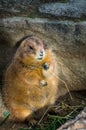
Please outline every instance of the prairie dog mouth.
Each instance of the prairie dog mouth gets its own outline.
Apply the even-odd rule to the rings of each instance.
[[[41,60],[45,57],[45,53],[46,54],[44,50],[40,50],[40,51],[36,58],[37,60]]]

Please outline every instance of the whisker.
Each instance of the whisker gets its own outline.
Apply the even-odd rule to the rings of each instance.
[[[51,74],[55,74],[53,75],[58,79],[63,83],[64,83],[65,86],[68,92],[71,99],[73,99],[73,98],[68,87],[68,86],[64,80],[63,80],[58,76],[54,73],[51,72]]]

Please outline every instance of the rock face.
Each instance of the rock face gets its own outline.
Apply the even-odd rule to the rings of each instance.
[[[33,7],[35,3],[39,3],[39,0],[0,0],[0,12],[5,11],[3,12],[7,11],[6,12],[15,14],[18,13],[16,14],[21,14],[21,10],[23,12],[28,10],[26,9],[30,8],[27,6],[33,5]]]
[[[86,89],[86,22],[82,22],[62,21],[54,21],[46,19],[39,19],[35,18],[35,19],[19,17],[16,17],[12,18],[0,19],[0,41],[1,39],[0,46],[0,70],[3,70],[7,65],[11,58],[11,53],[10,51],[16,42],[17,41],[24,36],[29,34],[33,34],[38,36],[41,38],[52,48],[56,55],[56,58],[58,66],[57,68],[58,70],[59,81],[61,82],[62,89],[64,93],[67,92],[67,89],[65,85],[62,81],[63,80],[64,80],[70,90],[77,90]],[[58,95],[62,95],[61,88],[60,91],[59,90]]]
[[[39,11],[42,13],[47,14],[49,14],[56,17],[65,17],[74,18],[78,18],[85,17],[86,19],[86,0],[70,0],[69,2],[65,3],[51,3],[45,4],[39,7]]]
[[[14,7],[12,8],[20,6],[24,7],[22,6],[27,6],[33,3],[35,3],[39,1],[40,0],[0,0],[0,8],[4,8],[5,6],[7,8],[12,7],[10,8]]]

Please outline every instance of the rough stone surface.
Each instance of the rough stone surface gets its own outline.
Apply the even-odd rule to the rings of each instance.
[[[44,4],[39,7],[39,11],[42,13],[48,14],[52,15],[56,17],[65,17],[74,18],[78,18],[85,17],[86,19],[86,0],[70,0],[69,2],[65,3],[52,3]]]
[[[86,130],[86,108],[84,108],[84,110],[73,120],[68,121],[68,122],[59,128],[57,129],[60,130]]]
[[[20,15],[21,11],[27,11],[27,10],[31,4],[32,5],[34,6],[35,3],[39,3],[39,0],[0,0],[0,11],[6,11],[10,13],[19,13]]]
[[[82,22],[62,21],[50,21],[46,19],[36,19],[38,18],[33,19],[21,17],[16,17],[12,18],[0,19],[0,41],[1,39],[0,46],[0,68],[2,71],[4,67],[6,67],[11,58],[10,57],[11,55],[10,50],[12,50],[12,47],[16,42],[17,41],[24,36],[29,34],[33,34],[38,36],[41,38],[52,48],[56,55],[56,58],[58,66],[57,68],[58,70],[58,76],[65,81],[70,90],[77,90],[86,89],[86,22]],[[64,93],[67,92],[67,89],[64,83],[59,79],[63,85],[62,91],[63,89],[64,91]],[[60,96],[60,92],[62,96],[62,94],[61,89],[58,93]]]
[[[21,5],[23,8],[23,6],[27,6],[31,4],[39,2],[39,0],[0,0],[0,8],[6,7],[7,8],[12,7],[10,8],[15,7],[17,7]]]

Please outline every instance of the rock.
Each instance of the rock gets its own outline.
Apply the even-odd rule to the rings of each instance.
[[[0,41],[1,39],[0,46],[0,70],[3,70],[8,64],[11,58],[11,55],[12,49],[15,43],[21,38],[26,35],[31,34],[29,35],[33,34],[38,36],[44,40],[53,50],[56,55],[57,65],[59,80],[61,84],[62,88],[62,89],[59,89],[58,95],[62,95],[62,91],[64,95],[68,90],[67,89],[68,86],[69,90],[79,90],[86,89],[86,21],[82,22],[64,21],[60,21],[56,20],[56,21],[46,19],[42,19],[34,18],[34,19],[22,17],[15,17],[13,18],[9,18],[1,19],[0,22]],[[10,51],[11,49],[11,53]]]
[[[0,7],[4,8],[3,7],[9,8],[10,7],[16,7],[20,6],[24,7],[22,6],[27,6],[33,3],[36,3],[40,0],[0,0]]]
[[[0,12],[4,11],[5,12],[9,13],[13,14],[11,13],[16,14],[14,16],[18,14],[23,14],[21,12],[27,11],[28,9],[28,7],[29,9],[31,5],[35,6],[33,5],[39,3],[39,0],[0,0]]]
[[[84,18],[82,17],[86,18],[86,0],[70,0],[69,2],[63,3],[55,2],[57,3],[52,3],[44,4],[39,7],[39,12],[46,14],[47,14],[57,17],[61,17],[76,18],[82,18],[80,17]]]
[[[74,119],[67,122],[62,126],[59,128],[57,129],[60,130],[86,130],[86,106],[83,111]]]

